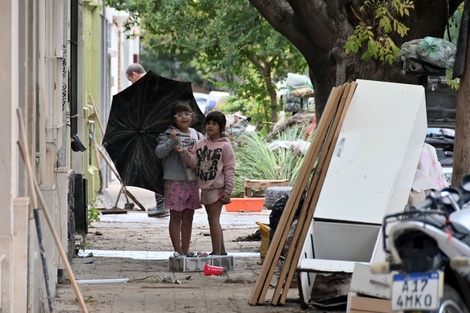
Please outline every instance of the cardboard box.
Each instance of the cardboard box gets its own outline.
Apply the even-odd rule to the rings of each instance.
[[[355,293],[348,293],[348,308],[347,312],[350,313],[392,313],[391,308],[390,300],[371,297],[362,296]]]

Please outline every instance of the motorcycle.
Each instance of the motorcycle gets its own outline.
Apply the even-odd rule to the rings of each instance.
[[[382,228],[384,250],[390,256],[385,263],[371,264],[371,272],[376,273],[392,273],[390,302],[392,311],[409,312],[470,313],[470,174],[465,174],[457,188],[445,188],[438,192],[431,192],[423,202],[404,212],[385,216]]]

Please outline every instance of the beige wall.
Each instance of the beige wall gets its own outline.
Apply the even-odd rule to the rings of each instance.
[[[29,200],[18,198],[20,184],[24,184],[24,177],[20,172],[21,165],[17,145],[18,137],[17,108],[21,107],[20,102],[24,95],[20,95],[20,91],[24,85],[19,84],[20,70],[20,59],[22,55],[19,51],[24,45],[24,36],[20,35],[19,25],[21,12],[24,6],[16,0],[2,2],[2,12],[11,12],[11,15],[3,14],[0,20],[0,26],[2,30],[0,34],[0,41],[3,45],[3,49],[0,49],[0,89],[1,103],[0,142],[1,147],[0,152],[0,185],[0,199],[2,199],[2,216],[0,224],[1,302],[1,311],[6,312],[24,312],[26,308],[26,282],[27,272],[23,269],[27,264],[27,233],[28,223],[26,206]],[[16,291],[24,291],[16,296]]]
[[[32,173],[39,183],[46,206],[36,205],[40,210],[40,220],[43,232],[43,243],[46,250],[46,258],[51,290],[54,294],[59,259],[58,254],[58,246],[52,237],[51,229],[59,230],[61,238],[66,236],[67,226],[63,225],[66,220],[67,204],[61,203],[59,199],[67,199],[68,188],[62,188],[66,175],[57,173],[58,149],[71,142],[63,142],[61,132],[66,128],[62,110],[63,66],[62,51],[65,44],[63,29],[64,0],[7,0],[2,2],[2,11],[0,41],[3,46],[0,50],[0,106],[2,114],[0,116],[0,185],[0,199],[2,199],[2,217],[0,221],[0,312],[42,312],[42,308],[47,305],[44,277],[35,224],[31,213],[32,205],[30,197],[32,188],[28,185],[28,175],[17,145],[20,135],[17,110],[21,111]],[[46,208],[52,218],[51,227],[46,221],[44,212]],[[58,176],[61,181],[61,188],[57,188]],[[61,169],[61,173],[68,173],[68,169]]]
[[[19,138],[17,109],[21,109],[32,172],[39,185],[46,206],[39,205],[44,244],[51,291],[54,296],[58,269],[63,269],[65,260],[59,259],[59,247],[67,252],[68,184],[71,172],[88,175],[90,195],[94,195],[98,186],[98,177],[94,158],[89,158],[89,153],[72,152],[70,146],[69,131],[65,125],[70,124],[68,96],[65,105],[63,87],[67,91],[70,68],[70,62],[64,70],[64,60],[70,61],[70,54],[64,55],[64,49],[70,52],[70,44],[64,37],[70,30],[70,23],[66,23],[70,9],[71,1],[55,0],[4,0],[2,4],[2,11],[0,41],[3,45],[0,51],[0,160],[0,198],[2,202],[2,217],[0,221],[0,312],[19,312],[42,313],[47,305],[44,276],[35,224],[32,213],[31,189],[28,185],[28,175],[17,145]],[[90,94],[99,108],[104,104],[99,104],[100,94],[100,46],[101,33],[100,24],[100,0],[79,1],[78,24],[78,52],[77,85],[71,87],[78,91],[78,134],[88,149],[88,120],[96,120],[96,115],[90,102]],[[53,238],[51,228],[60,236],[58,242]],[[48,211],[52,225],[45,218],[44,210]]]

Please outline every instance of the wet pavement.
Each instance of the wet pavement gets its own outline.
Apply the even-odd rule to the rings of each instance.
[[[269,223],[269,210],[264,209],[260,212],[223,212],[221,219],[228,253],[234,257],[234,269],[226,272],[220,276],[206,276],[201,272],[171,272],[168,268],[168,258],[172,253],[171,245],[168,234],[168,218],[151,218],[137,207],[133,211],[129,210],[126,214],[105,214],[100,216],[100,221],[92,223],[87,236],[87,245],[71,263],[74,277],[77,281],[81,295],[85,302],[88,312],[112,313],[125,312],[299,312],[306,312],[300,308],[298,290],[295,286],[289,289],[288,299],[283,306],[273,306],[269,304],[270,294],[275,288],[269,288],[265,305],[251,306],[248,302],[260,271],[260,241],[237,241],[237,238],[254,234],[259,228],[254,222]],[[210,238],[205,210],[196,210],[193,223],[193,233],[191,245],[195,251],[210,251]],[[56,312],[82,312],[73,289],[68,281],[58,286],[54,303]],[[155,206],[153,193],[139,188],[128,187],[137,199],[147,208]],[[108,206],[115,204],[120,187],[115,181],[102,193]],[[117,207],[123,208],[126,202],[125,198],[121,195]],[[322,312],[310,309],[309,312]]]

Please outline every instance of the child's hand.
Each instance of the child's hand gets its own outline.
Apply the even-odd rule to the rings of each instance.
[[[174,129],[170,132],[170,135],[173,139],[177,139],[177,135],[178,133],[176,129]]]
[[[230,196],[230,194],[226,193],[224,193],[221,199],[222,203],[225,204],[231,203]]]
[[[181,153],[184,152],[184,148],[180,145],[179,144],[175,146],[174,145],[174,150],[177,152]]]

